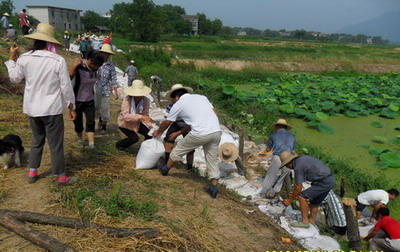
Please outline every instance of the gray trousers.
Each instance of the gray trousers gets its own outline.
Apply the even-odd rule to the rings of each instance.
[[[128,74],[128,84],[127,82],[128,86],[128,87],[132,86],[132,82],[136,79],[136,76],[132,75],[134,76],[129,76]]]
[[[218,150],[221,137],[221,131],[210,133],[210,134],[199,136],[195,136],[190,133],[188,134],[180,141],[177,144],[173,149],[170,155],[170,159],[174,161],[181,161],[182,156],[183,156],[201,146],[203,146],[207,168],[208,177],[211,179],[219,179],[220,175],[220,172],[218,164]]]
[[[32,139],[30,152],[29,159],[29,168],[38,168],[40,167],[45,141],[47,137],[50,152],[51,156],[51,161],[52,173],[58,175],[63,174],[65,171],[64,150],[63,146],[64,140],[64,126],[63,115],[62,114],[58,115],[38,117],[31,117],[29,118],[32,131]]]
[[[399,252],[400,250],[400,239],[389,239],[386,234],[386,233],[381,230],[375,235],[375,237],[374,238],[370,240],[369,250],[372,251],[376,251],[395,252]]]
[[[267,191],[271,191],[272,190],[276,193],[280,192],[284,183],[285,183],[288,188],[286,189],[291,192],[290,170],[286,166],[281,169],[278,168],[281,166],[281,161],[278,155],[272,155],[272,160],[263,183],[263,187],[260,193],[261,196],[264,196]]]

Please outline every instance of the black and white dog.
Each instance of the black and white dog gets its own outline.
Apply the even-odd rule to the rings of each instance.
[[[22,141],[20,137],[16,135],[9,134],[2,139],[0,141],[0,163],[4,164],[4,169],[7,169],[13,165],[16,167],[20,167],[21,165],[21,157],[23,157],[24,148],[22,144]]]

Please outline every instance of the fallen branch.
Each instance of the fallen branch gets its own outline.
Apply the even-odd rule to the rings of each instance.
[[[60,217],[37,213],[22,211],[0,209],[0,215],[7,214],[21,221],[25,221],[33,223],[48,225],[53,225],[71,228],[81,229],[88,228],[93,228],[107,233],[108,234],[121,238],[123,237],[136,236],[141,236],[151,238],[157,237],[159,233],[159,229],[149,228],[117,228],[104,226],[88,222],[82,221],[78,219],[70,218]]]
[[[59,241],[28,226],[24,225],[24,223],[11,216],[7,214],[0,214],[0,225],[8,230],[29,241],[49,251],[60,252],[76,252],[76,250],[66,244],[62,243]]]

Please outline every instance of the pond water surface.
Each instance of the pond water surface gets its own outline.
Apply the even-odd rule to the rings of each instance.
[[[396,127],[400,127],[400,117],[393,119],[388,119],[382,118],[376,115],[372,115],[353,118],[342,116],[331,116],[324,123],[335,129],[335,133],[331,134],[321,133],[314,129],[307,128],[306,122],[300,119],[293,118],[288,120],[292,125],[294,133],[298,141],[313,146],[321,148],[336,158],[344,158],[349,160],[358,168],[372,174],[381,169],[374,167],[377,159],[368,153],[368,149],[363,148],[362,145],[368,145],[372,148],[390,149],[399,152],[400,150],[400,144],[380,143],[373,142],[375,136],[383,136],[389,140],[394,139],[400,135],[400,131],[395,130]],[[400,168],[387,168],[384,171],[390,179],[400,186]],[[373,122],[381,122],[384,126],[381,128],[376,128],[370,125]]]

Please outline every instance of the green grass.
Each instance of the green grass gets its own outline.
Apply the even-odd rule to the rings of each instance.
[[[366,46],[337,43],[326,43],[307,41],[297,42],[299,41],[292,41],[281,44],[268,42],[264,41],[265,44],[260,45],[254,44],[249,44],[249,42],[261,42],[259,41],[243,41],[242,38],[239,42],[235,41],[217,41],[205,43],[201,41],[197,42],[196,40],[186,41],[177,43],[172,41],[173,54],[182,58],[199,59],[241,60],[273,62],[300,62],[304,63],[308,62],[341,63],[366,63],[375,64],[379,63],[386,64],[399,64],[400,54],[394,50],[395,46]]]
[[[118,219],[122,219],[132,215],[147,221],[153,220],[158,208],[157,203],[139,198],[135,198],[130,195],[121,183],[115,183],[112,179],[105,177],[94,180],[81,180],[78,185],[74,187],[64,188],[60,190],[62,202],[71,209],[74,209],[78,211],[83,219],[89,220],[95,217],[97,211],[102,210],[108,215]]]

